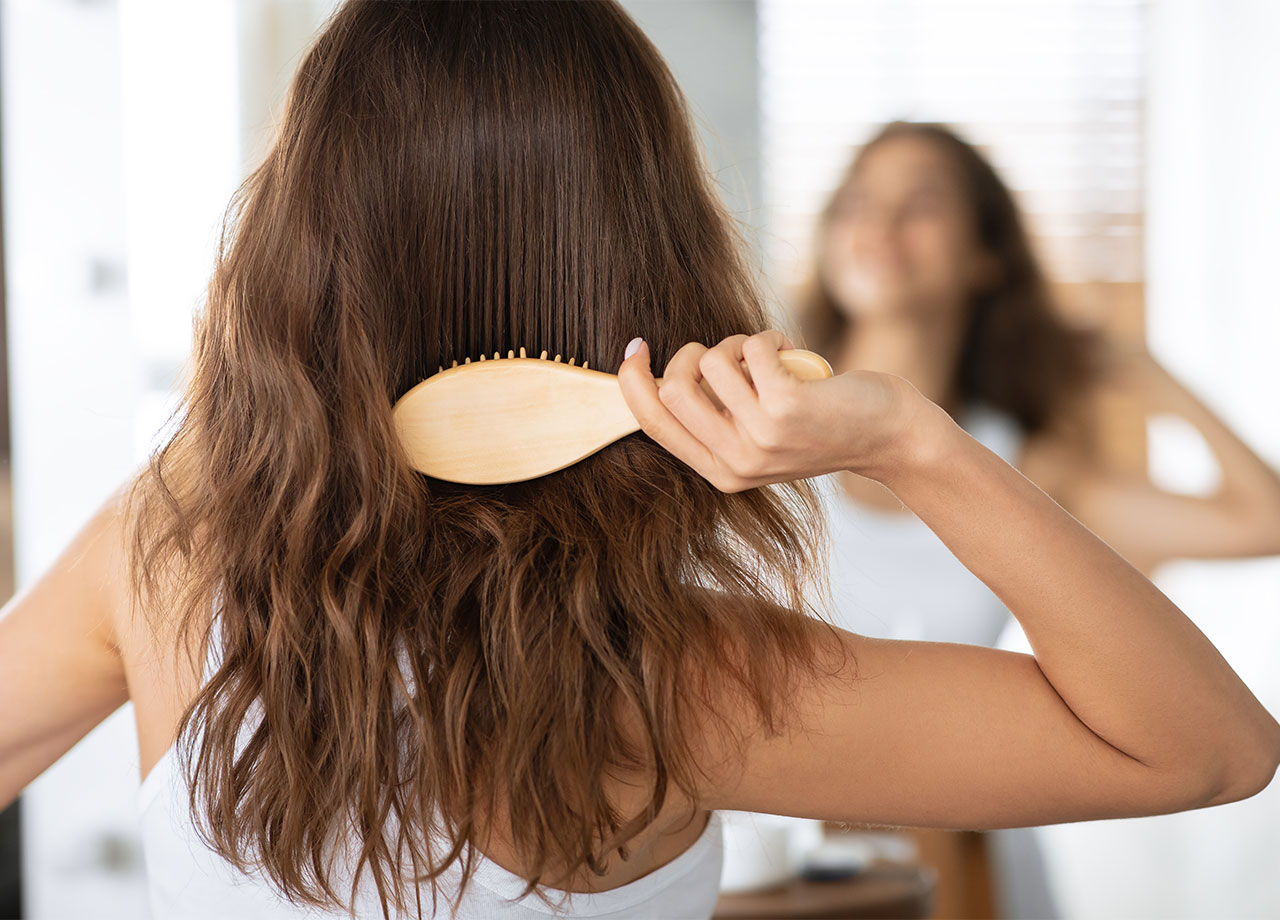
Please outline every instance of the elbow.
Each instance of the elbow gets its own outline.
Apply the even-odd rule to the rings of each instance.
[[[1252,796],[1260,792],[1270,784],[1280,766],[1280,724],[1266,712],[1266,729],[1260,735],[1264,742],[1260,747],[1260,752],[1255,755],[1250,763],[1250,769],[1242,778],[1241,784],[1242,794],[1232,801]]]
[[[1167,763],[1161,767],[1149,765],[1142,782],[1143,794],[1151,814],[1166,814],[1232,803],[1255,796],[1270,785],[1280,767],[1280,725],[1263,709],[1264,724],[1241,727],[1231,732],[1228,741],[1204,742],[1187,746],[1177,763]]]
[[[1203,803],[1204,807],[1231,803],[1249,798],[1261,792],[1271,783],[1277,769],[1277,763],[1273,760],[1263,766],[1240,770],[1225,782]]]
[[[1259,745],[1251,750],[1237,749],[1229,762],[1220,765],[1210,782],[1202,784],[1200,795],[1204,800],[1191,807],[1205,807],[1230,803],[1246,799],[1258,794],[1270,785],[1280,764],[1280,726],[1272,721],[1265,739],[1268,743]]]

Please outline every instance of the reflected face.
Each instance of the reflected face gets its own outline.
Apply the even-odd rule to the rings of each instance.
[[[977,241],[972,210],[958,170],[943,150],[925,137],[886,138],[866,150],[850,182],[837,195],[820,253],[823,277],[841,312],[853,317],[924,315],[959,309],[967,300],[969,293],[990,274],[990,260]]]

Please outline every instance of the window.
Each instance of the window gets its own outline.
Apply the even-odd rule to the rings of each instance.
[[[761,101],[765,199],[772,225],[765,252],[774,278],[794,282],[804,270],[813,219],[855,149],[883,122],[895,119],[947,122],[984,149],[1020,200],[1053,279],[1067,283],[1138,282],[1142,276],[1142,183],[1145,4],[1139,0],[969,0],[760,0]]]

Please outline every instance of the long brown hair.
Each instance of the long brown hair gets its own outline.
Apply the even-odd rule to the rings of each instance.
[[[956,368],[955,384],[961,404],[979,400],[1010,414],[1027,434],[1035,434],[1054,424],[1095,377],[1098,339],[1095,334],[1069,325],[1060,317],[1014,197],[988,160],[951,128],[934,122],[889,122],[859,149],[818,218],[812,264],[796,300],[798,322],[808,347],[834,360],[853,322],[837,305],[824,279],[820,264],[821,240],[839,202],[839,192],[853,179],[868,152],[884,141],[902,137],[923,138],[944,152],[956,165],[971,212],[979,244],[995,258],[998,268],[996,281],[974,292],[967,310],[968,322]]]
[[[215,600],[223,659],[180,720],[179,754],[204,842],[240,869],[261,868],[281,895],[303,904],[355,906],[357,878],[345,892],[326,857],[334,837],[353,841],[353,856],[374,880],[383,912],[423,906],[418,887],[458,861],[466,887],[485,817],[501,809],[532,872],[527,893],[550,871],[603,870],[605,857],[647,824],[675,789],[692,797],[705,771],[695,756],[704,685],[737,687],[770,730],[787,718],[787,683],[815,665],[808,636],[827,537],[815,491],[806,480],[725,495],[640,432],[573,466],[531,482],[472,488],[429,479],[411,469],[396,440],[390,410],[396,397],[451,360],[525,346],[582,359],[615,373],[627,340],[643,334],[659,370],[680,345],[772,326],[743,253],[742,235],[716,197],[678,87],[654,47],[616,2],[346,2],[329,19],[298,66],[274,145],[237,191],[227,215],[172,434],[154,451],[129,492],[132,597],[158,636],[207,652]],[[612,768],[641,770],[652,782],[648,809],[624,816],[605,794],[604,773]],[[621,731],[617,711],[635,712],[639,733]]]

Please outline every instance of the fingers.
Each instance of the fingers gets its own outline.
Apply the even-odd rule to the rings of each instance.
[[[753,428],[758,420],[760,410],[758,397],[743,369],[743,357],[742,346],[749,336],[733,334],[703,354],[699,362],[699,368],[704,378],[733,417],[749,428]]]
[[[741,436],[733,422],[713,401],[713,397],[704,389],[701,362],[710,350],[700,343],[690,342],[679,348],[668,364],[661,381],[659,395],[664,404],[688,431],[710,449],[713,455],[719,458],[735,455]]]
[[[752,486],[753,480],[741,478],[759,463],[760,448],[773,443],[773,428],[762,403],[773,398],[775,406],[784,406],[797,381],[782,365],[777,350],[794,347],[783,333],[772,330],[752,336],[732,335],[712,348],[693,341],[681,347],[670,360],[660,381],[653,378],[647,342],[622,363],[617,373],[625,400],[644,432],[723,491],[735,491]]]
[[[749,337],[742,343],[742,353],[748,367],[759,402],[764,404],[788,398],[793,392],[797,378],[786,370],[779,356],[779,349],[794,347],[783,333],[776,330],[767,330]]]
[[[647,342],[642,342],[636,352],[622,362],[617,375],[624,398],[643,430],[660,445],[706,478],[711,479],[715,470],[715,459],[708,447],[691,434],[664,404],[659,394],[659,389],[649,365],[650,355]]]

